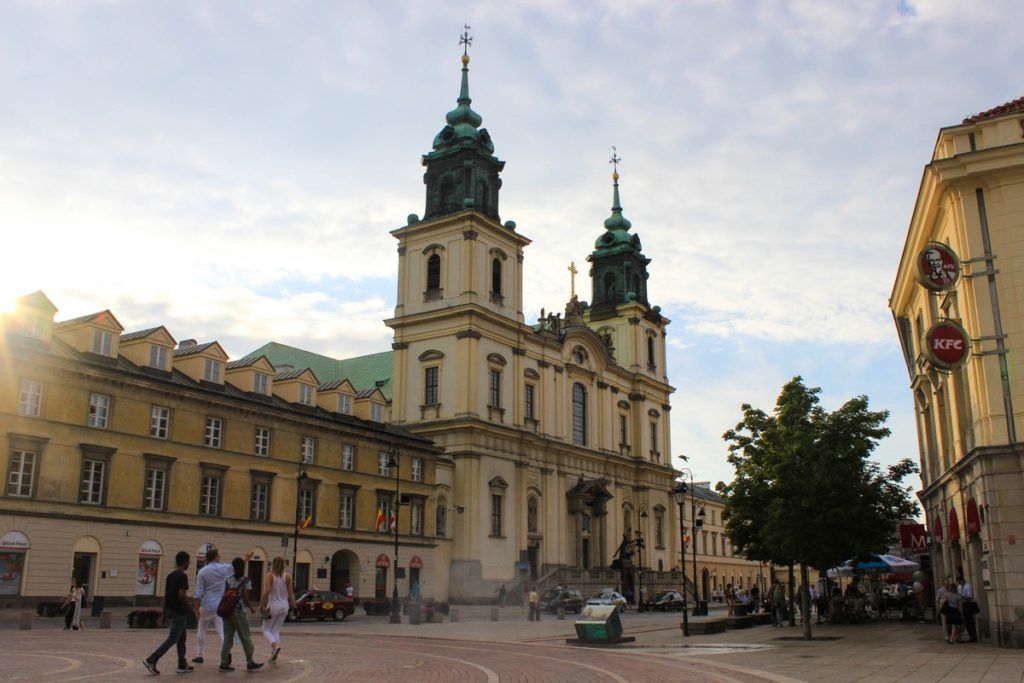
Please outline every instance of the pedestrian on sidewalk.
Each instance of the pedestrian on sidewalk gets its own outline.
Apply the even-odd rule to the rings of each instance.
[[[936,605],[944,635],[946,641],[950,642],[951,625],[947,616],[948,607],[947,596],[951,582],[951,577],[947,577],[937,589],[936,596]]]
[[[235,634],[239,636],[246,659],[248,671],[258,670],[264,665],[253,660],[254,648],[250,633],[248,619],[244,612],[247,607],[251,613],[255,613],[255,608],[251,601],[251,581],[245,574],[246,562],[243,558],[237,557],[232,560],[233,575],[226,580],[223,594],[218,612],[223,617],[224,637],[221,652],[219,671],[224,672],[235,671],[231,664],[231,651]],[[225,614],[227,608],[232,610]]]
[[[950,625],[950,634],[948,642],[953,643],[963,642],[961,638],[961,629],[963,622],[961,609],[963,600],[956,588],[956,584],[952,583],[947,587],[946,594],[946,613],[947,621]]]
[[[975,617],[979,610],[974,594],[973,587],[965,578],[963,574],[957,576],[957,591],[960,595],[962,599],[962,614],[965,628],[968,634],[969,642],[978,642],[976,622]]]
[[[776,580],[771,594],[771,598],[774,617],[776,627],[782,627],[785,619],[785,608],[786,594],[785,589],[781,580]]]
[[[496,591],[498,599],[499,606],[503,608],[506,604],[507,592],[506,587],[503,583]]]
[[[294,608],[296,604],[292,586],[291,576],[284,571],[284,557],[278,556],[272,560],[271,568],[264,577],[263,582],[261,606],[261,612],[265,614],[263,625],[263,633],[272,647],[272,653],[269,661],[276,662],[281,649],[280,642],[280,630],[290,608]]]
[[[528,596],[529,613],[528,618],[529,621],[540,621],[539,602],[539,595],[534,587],[531,587]]]
[[[176,646],[178,659],[177,674],[191,673],[195,669],[188,664],[186,656],[187,613],[192,609],[191,602],[188,596],[188,578],[186,572],[190,563],[190,555],[185,551],[179,551],[175,557],[176,569],[169,573],[166,579],[163,612],[164,620],[169,624],[169,634],[162,644],[142,662],[151,675],[159,675],[156,665],[159,660],[172,646]]]
[[[84,628],[81,619],[82,606],[84,599],[84,589],[76,579],[73,579],[69,593],[62,606],[67,606],[68,610],[65,619],[65,630],[80,630]]]
[[[233,566],[229,563],[221,562],[219,549],[211,544],[206,553],[206,564],[198,572],[194,596],[197,601],[196,605],[197,631],[197,651],[193,663],[204,663],[205,643],[208,626],[212,625],[216,631],[222,648],[224,643],[223,620],[217,614],[217,609],[224,591],[225,581],[233,574]],[[247,563],[251,558],[253,553],[249,552],[244,558]]]
[[[725,590],[725,597],[727,608],[727,617],[733,616],[736,598],[734,590],[731,583],[726,585]]]

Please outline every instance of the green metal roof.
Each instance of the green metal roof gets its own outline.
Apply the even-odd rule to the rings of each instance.
[[[275,342],[270,342],[246,355],[242,360],[263,355],[277,368],[288,364],[296,369],[310,368],[320,382],[326,383],[347,378],[357,392],[376,387],[380,388],[387,400],[391,401],[392,381],[392,352],[388,351],[346,359],[336,359],[324,355]]]

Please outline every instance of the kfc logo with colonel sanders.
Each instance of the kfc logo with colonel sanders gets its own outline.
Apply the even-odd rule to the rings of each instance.
[[[915,275],[919,283],[928,289],[934,291],[945,291],[954,287],[960,275],[960,264],[957,255],[948,246],[938,243],[929,243],[918,255],[915,264]]]

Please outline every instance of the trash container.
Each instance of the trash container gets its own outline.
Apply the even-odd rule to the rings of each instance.
[[[104,610],[105,602],[105,596],[94,596],[91,607],[91,617],[99,617]]]
[[[693,616],[708,616],[708,602],[705,600],[701,600],[696,602],[693,612]]]
[[[409,624],[418,625],[421,623],[421,606],[419,602],[407,602],[408,610]]]

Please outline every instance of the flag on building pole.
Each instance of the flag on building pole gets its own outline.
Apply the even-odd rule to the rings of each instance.
[[[396,531],[396,525],[397,523],[394,509],[392,510],[390,515],[389,526],[389,530],[392,532]]]
[[[300,525],[300,529],[306,529],[310,524],[312,520],[312,515],[306,517],[301,521]]]
[[[382,532],[386,531],[385,525],[386,523],[385,514],[384,516],[383,508],[379,506],[377,512],[375,524],[375,528],[377,532]]]

